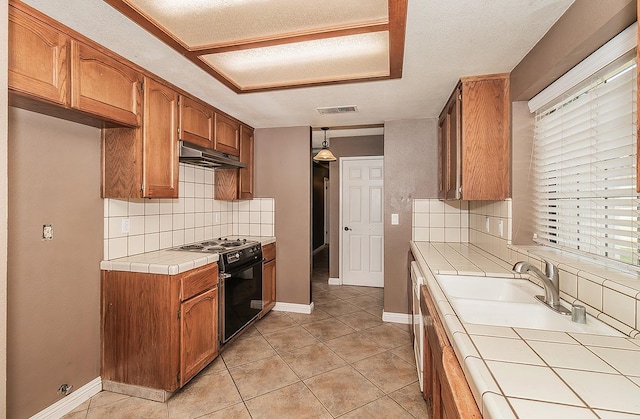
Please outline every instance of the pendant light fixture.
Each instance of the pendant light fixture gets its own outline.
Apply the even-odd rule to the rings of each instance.
[[[327,137],[327,133],[328,127],[324,127],[320,128],[324,131],[324,140],[322,144],[322,148],[313,158],[313,160],[318,161],[336,161],[336,158],[328,148]]]

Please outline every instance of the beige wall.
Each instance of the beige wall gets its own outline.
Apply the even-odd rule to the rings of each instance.
[[[409,296],[408,281],[408,263],[409,243],[412,237],[412,203],[414,198],[437,198],[438,187],[437,182],[438,159],[437,142],[437,119],[417,119],[413,120],[385,121],[384,156],[385,219],[384,240],[385,265],[384,270],[384,311],[391,313],[409,313],[408,301]],[[390,225],[392,213],[399,214],[399,225]]]
[[[339,249],[340,229],[340,165],[339,160],[330,163],[330,218],[329,237],[330,243],[329,274],[330,278],[340,278],[339,266],[340,248]],[[374,136],[351,137],[332,138],[330,146],[332,152],[337,158],[344,157],[375,156],[382,156],[384,152],[384,137],[380,135],[372,135]]]
[[[513,211],[511,239],[513,244],[526,245],[534,244],[532,239],[533,229],[533,192],[530,181],[533,174],[532,155],[534,120],[534,115],[530,112],[526,102],[512,102],[512,207]]]
[[[511,72],[511,92],[512,100],[517,101],[528,100],[534,96],[621,31],[637,20],[636,9],[636,0],[611,0],[601,1],[590,0],[575,2],[546,34]]]
[[[0,418],[6,417],[6,350],[7,346],[6,325],[7,296],[6,292],[7,280],[7,224],[8,208],[7,143],[8,117],[7,112],[0,112]],[[0,7],[0,22],[6,22],[0,26],[0,109],[6,110],[8,106],[7,90],[8,54],[8,2],[1,2]]]
[[[14,418],[30,417],[63,397],[56,393],[59,386],[65,382],[78,389],[100,375],[100,263],[103,251],[103,202],[100,196],[100,130],[14,108],[9,108],[9,213],[8,284],[8,375],[7,416]],[[53,224],[54,240],[42,241],[42,224]]]
[[[310,304],[311,252],[311,198],[312,162],[310,154],[311,146],[311,127],[292,127],[284,128],[256,129],[255,134],[255,184],[254,197],[275,198],[275,235],[277,239],[277,302],[304,304]]]

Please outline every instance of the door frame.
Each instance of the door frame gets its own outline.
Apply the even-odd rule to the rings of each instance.
[[[384,156],[360,156],[358,157],[339,157],[339,173],[340,177],[339,194],[339,234],[338,238],[339,244],[339,285],[343,285],[343,244],[343,203],[344,172],[343,167],[345,162],[371,160],[381,160],[384,168]],[[383,188],[384,186],[384,176],[383,178]],[[384,237],[384,230],[383,232],[383,239]],[[383,196],[383,202],[384,200],[384,194]]]

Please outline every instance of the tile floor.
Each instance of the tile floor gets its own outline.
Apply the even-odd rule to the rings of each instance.
[[[280,312],[272,312],[249,328],[241,337],[224,350],[220,356],[165,404],[108,392],[101,392],[67,415],[66,419],[93,418],[308,418],[425,418],[429,416],[419,387],[408,325],[382,323],[382,289],[344,286],[328,286],[327,253],[321,252],[314,260],[313,290],[314,312],[310,315]]]

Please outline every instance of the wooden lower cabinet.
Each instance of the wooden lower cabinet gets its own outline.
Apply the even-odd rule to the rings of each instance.
[[[469,386],[451,345],[448,340],[440,318],[426,286],[422,284],[420,302],[423,319],[424,329],[423,372],[423,398],[429,402],[430,418],[435,419],[467,419],[482,418]]]
[[[276,300],[276,246],[274,242],[263,247],[263,255],[264,259],[263,272],[263,308],[260,316],[263,316],[271,310],[275,306]]]
[[[161,401],[162,397],[145,395],[165,392],[172,393],[185,384],[218,355],[218,271],[216,263],[175,275],[153,274],[115,271],[102,271],[102,380],[110,383],[108,388],[114,388],[113,383],[117,383],[116,388],[147,388],[146,393],[135,394]]]

